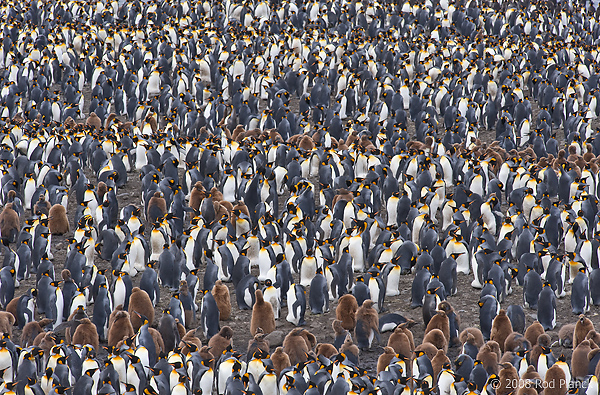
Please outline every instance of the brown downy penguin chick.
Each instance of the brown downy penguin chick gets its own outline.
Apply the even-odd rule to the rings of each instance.
[[[163,353],[165,352],[165,348],[163,339],[159,331],[153,328],[149,327],[148,330],[153,339],[154,342],[157,355],[158,355],[162,352]]]
[[[472,344],[473,344],[478,347],[476,348],[480,348],[484,345],[484,340],[482,332],[477,328],[472,327],[468,327],[461,332],[459,336],[460,343],[463,344],[467,341],[468,334],[472,334],[473,338]]]
[[[202,346],[198,351],[199,354],[201,359],[206,362],[206,366],[209,366],[214,369],[215,359],[214,355],[211,351],[210,347],[206,346]],[[195,347],[195,345],[194,345],[190,343],[187,343],[193,347]]]
[[[363,303],[358,309],[356,313],[356,321],[357,325],[362,325],[361,332],[366,335],[373,334],[378,336],[379,330],[379,319],[377,311],[373,307],[374,301],[367,299]],[[371,340],[363,339],[364,342],[369,344],[361,344],[361,340],[357,334],[357,328],[355,328],[355,336],[360,347],[364,347],[371,348]]]
[[[33,345],[36,338],[39,334],[44,332],[43,328],[45,328],[48,324],[52,323],[52,319],[45,318],[39,321],[33,321],[26,324],[23,329],[21,337],[21,347],[28,347]]]
[[[12,313],[4,311],[0,311],[0,333],[5,333],[9,335],[10,336],[12,336],[12,328],[14,325],[16,320]]]
[[[13,203],[7,203],[4,208],[0,214],[0,235],[3,241],[13,242],[16,241],[17,236],[20,230],[20,223],[19,216],[13,208]]]
[[[353,193],[347,190],[347,189],[342,188],[337,191],[337,193],[332,200],[332,204],[334,207],[338,200],[345,200],[346,202],[350,202],[352,201],[354,197]]]
[[[231,314],[231,303],[229,290],[227,286],[223,284],[221,280],[217,280],[214,285],[211,291],[217,305],[220,315],[220,320],[224,321],[229,319]]]
[[[149,223],[154,223],[160,218],[167,214],[166,202],[161,191],[156,191],[153,196],[149,200],[146,214],[146,218]]]
[[[225,349],[233,344],[232,339],[234,333],[232,328],[228,326],[223,326],[217,334],[211,337],[207,345],[211,348],[211,353],[219,358]]]
[[[212,187],[210,191],[210,195],[215,202],[220,202],[224,200],[222,192],[216,187]]]
[[[134,331],[137,333],[142,324],[142,322],[138,315],[132,312],[136,312],[148,318],[150,325],[153,323],[154,317],[154,308],[151,300],[146,291],[143,290],[138,287],[134,287],[131,292],[128,310],[130,314],[131,321]]]
[[[529,350],[533,347],[531,345],[523,335],[517,332],[512,332],[506,339],[504,343],[504,351],[506,352],[511,351],[515,351],[519,349]]]
[[[407,358],[410,358],[414,349],[411,344],[410,340],[403,328],[398,325],[388,339],[387,346],[394,349],[395,353]],[[407,328],[406,330],[410,332]]]
[[[573,377],[577,379],[581,379],[588,374],[589,360],[588,355],[592,349],[590,346],[590,342],[586,339],[581,342],[573,351],[571,359],[571,372]]]
[[[600,344],[600,333],[599,333],[594,330],[590,330],[586,336],[587,341],[588,340],[590,340],[590,342],[594,342],[596,344]]]
[[[186,335],[186,330],[182,323],[178,320],[180,319],[175,319],[177,327],[177,330],[180,336],[180,339],[183,339]]]
[[[99,340],[97,331],[95,326],[88,318],[84,318],[77,327],[72,337],[71,343],[75,345],[80,345],[82,346],[88,344],[93,346],[95,350],[98,350]]]
[[[380,355],[378,359],[377,366],[377,374],[378,374],[382,371],[384,371],[391,361],[396,355],[393,348],[385,346],[383,350],[383,354]]]
[[[16,323],[17,315],[17,308],[20,297],[16,297],[11,300],[6,307],[6,311],[12,314]]]
[[[51,332],[47,332],[41,339],[38,345],[36,346],[39,347],[43,351],[45,358],[49,358],[50,351],[56,344],[56,339],[55,334]]]
[[[283,342],[283,350],[289,357],[290,363],[294,365],[307,360],[307,355],[311,350],[305,339],[301,333],[305,330],[301,328],[296,328],[291,331],[286,336]]]
[[[108,336],[108,346],[116,346],[117,343],[125,337],[131,337],[135,334],[130,318],[129,312],[121,310],[115,310],[111,315],[109,320],[113,322],[109,325]]]
[[[334,340],[338,338],[340,336],[345,336],[348,331],[342,327],[342,321],[336,319],[332,321],[332,328],[334,331]]]
[[[350,331],[354,330],[356,323],[356,313],[358,309],[358,304],[356,298],[351,294],[346,294],[339,298],[337,307],[336,308],[336,319],[341,321],[343,328]]]
[[[558,333],[559,338],[559,342],[562,347],[569,348],[575,348],[573,340],[575,328],[575,323],[569,323],[564,325],[560,329]]]
[[[565,373],[561,367],[557,364],[555,364],[549,368],[546,373],[543,384],[544,391],[544,395],[565,395],[568,390],[569,383],[566,382],[566,378]]]
[[[338,349],[337,351],[336,347],[329,343],[318,343],[316,347],[316,352],[317,356],[322,355],[329,359],[333,356],[337,354],[338,354]]]
[[[220,203],[221,202],[213,201],[213,206],[215,214],[215,218],[219,220],[223,218],[227,219],[228,220],[230,216],[230,214],[225,205]]]
[[[483,366],[488,374],[498,374],[498,364],[499,358],[498,354],[494,351],[496,348],[493,344],[489,344],[493,341],[489,341],[480,348],[476,358],[477,360],[481,361]],[[499,346],[497,348],[499,351]]]
[[[531,365],[529,365],[526,371],[521,377],[522,380],[528,380],[535,381],[539,380],[541,382],[542,379],[537,371],[535,366]]]
[[[48,225],[49,231],[53,234],[60,235],[68,233],[70,229],[67,215],[65,207],[61,204],[55,204],[50,208],[49,213],[49,218]]]
[[[110,330],[110,328],[114,322],[117,315],[120,311],[123,311],[123,306],[122,304],[118,304],[111,313],[109,317],[108,327]],[[64,269],[67,270],[68,272],[68,269]]]
[[[204,187],[201,181],[197,181],[192,189],[190,193],[189,207],[196,211],[200,210],[201,203],[206,196],[206,192]]]
[[[446,367],[450,368],[450,361],[446,354],[443,350],[439,350],[431,361],[432,366],[433,370],[433,384],[435,385],[437,382],[437,378],[440,372]]]
[[[546,333],[545,332],[541,324],[536,320],[527,328],[524,335],[529,342],[530,342],[532,346],[535,346],[537,343],[538,336],[544,333]]]
[[[249,217],[250,217],[250,213],[248,208],[246,204],[242,201],[238,201],[237,204],[230,209],[231,212],[235,211],[237,212],[238,211],[244,214]]]
[[[515,367],[509,362],[502,364],[502,368],[499,373],[499,386],[495,390],[496,395],[507,395],[513,391],[517,389],[518,385],[519,379],[518,373]]]
[[[98,197],[98,201],[101,202],[104,200],[104,197],[108,189],[107,185],[102,181],[100,181],[97,186],[96,192]]]
[[[79,322],[84,318],[89,318],[85,311],[84,306],[78,306],[76,310],[70,315],[67,321],[74,323],[65,329],[65,340],[67,343],[71,343],[71,337]]]
[[[520,380],[523,382],[519,387],[517,390],[516,395],[538,395],[538,392],[536,388],[536,383],[535,381],[527,380]]]
[[[196,335],[196,329],[192,329],[179,338],[181,339],[179,346],[182,350],[183,355],[188,354],[189,348],[186,343],[195,345],[198,349],[202,348],[202,343],[200,339]],[[215,354],[211,349],[210,351],[214,356]],[[216,357],[218,358],[220,356],[220,355]]]
[[[282,370],[288,367],[292,366],[291,362],[289,357],[282,347],[277,347],[271,356],[271,360],[273,365],[273,367],[278,376],[279,376]]]
[[[298,146],[301,149],[307,151],[311,151],[315,148],[315,144],[311,137],[310,136],[304,135],[300,140]]]
[[[264,300],[262,291],[258,288],[255,292],[255,302],[253,306],[250,328],[250,332],[254,337],[259,327],[267,334],[273,332],[276,326],[274,314],[272,306],[270,302]]]
[[[347,355],[351,355],[354,359],[354,360],[359,361],[360,349],[353,342],[350,333],[348,333],[339,351]]]
[[[49,216],[49,212],[51,207],[50,203],[45,199],[45,195],[44,194],[40,194],[38,202],[36,202],[33,209],[33,213],[37,215],[43,214],[47,216]]]
[[[100,118],[93,112],[92,111],[86,121],[86,125],[91,127],[94,129],[98,130],[98,131],[102,129],[102,122]]]
[[[439,349],[436,346],[429,342],[424,341],[419,345],[416,347],[414,353],[421,352],[425,353],[430,360],[434,358],[437,353]]]
[[[552,342],[550,337],[547,333],[543,333],[538,336],[536,343],[531,350],[529,361],[530,364],[537,366],[538,359],[542,352],[542,347],[550,347]]]
[[[504,309],[500,309],[498,315],[494,318],[490,335],[490,339],[496,341],[499,345],[502,352],[505,352],[504,347],[506,338],[513,332],[512,326],[511,322]]]
[[[579,318],[575,324],[575,327],[573,335],[573,348],[574,348],[585,339],[588,333],[592,330],[594,330],[594,326],[591,320],[584,315],[582,313]]]
[[[444,334],[440,329],[435,328],[426,333],[423,339],[423,343],[429,342],[435,346],[438,350],[442,350],[447,353],[448,347],[448,342]]]
[[[247,355],[252,355],[259,349],[268,355],[270,349],[269,345],[269,341],[265,338],[265,334],[261,330],[256,333],[253,339],[248,340],[248,346]]]
[[[431,330],[436,329],[440,329],[446,339],[446,343],[449,343],[450,339],[450,333],[449,320],[445,312],[440,310],[431,318],[425,330],[426,336]]]

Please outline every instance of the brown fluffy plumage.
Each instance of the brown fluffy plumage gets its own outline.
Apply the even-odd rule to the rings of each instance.
[[[151,326],[154,320],[154,308],[151,300],[146,291],[143,290],[138,287],[134,287],[131,292],[129,304],[128,309],[130,316],[131,321],[134,331],[137,332],[142,324],[141,319],[133,312],[136,312],[146,317]]]
[[[259,349],[265,353],[269,354],[269,341],[265,338],[265,334],[260,330],[254,337],[254,338],[249,340],[247,354],[251,355]]]
[[[395,353],[407,358],[411,357],[414,350],[413,346],[405,330],[409,332],[411,331],[398,325],[388,339],[387,346],[394,349]]]
[[[442,350],[447,353],[448,347],[448,342],[444,334],[440,329],[435,328],[427,332],[423,339],[423,342],[428,342],[434,345],[438,350]]]
[[[517,389],[519,378],[518,373],[515,367],[509,362],[502,364],[502,368],[499,373],[499,385],[496,389],[496,395],[507,395],[513,391]]]
[[[501,351],[505,352],[504,347],[506,338],[513,332],[512,326],[511,322],[504,309],[500,309],[498,315],[494,318],[491,331],[490,339],[495,341],[499,344]]]
[[[50,208],[49,213],[49,222],[48,227],[50,232],[53,234],[61,235],[69,232],[70,227],[65,207],[61,204],[55,204]]]
[[[157,355],[161,353],[161,352],[165,352],[165,349],[164,342],[161,335],[159,331],[153,328],[149,327],[148,330],[153,339],[154,342]]]
[[[255,335],[259,326],[266,334],[273,332],[276,326],[273,308],[270,302],[264,300],[261,289],[257,289],[255,292],[255,302],[253,306],[250,328],[250,334]]]
[[[220,315],[220,320],[224,321],[229,319],[231,314],[231,302],[229,290],[227,286],[223,284],[221,280],[217,280],[211,291],[217,305]]]
[[[563,347],[574,348],[576,347],[573,344],[573,339],[575,327],[575,323],[569,323],[564,325],[560,328],[558,333],[560,345]]]
[[[163,217],[167,212],[166,202],[160,191],[156,191],[149,201],[146,216],[148,222],[152,223],[157,221],[157,219]]]
[[[356,319],[357,325],[362,324],[363,326],[363,333],[369,333],[371,330],[377,333],[379,332],[379,320],[377,311],[372,307],[374,303],[372,300],[368,299],[363,302],[363,304],[359,308],[356,313]]]
[[[38,202],[36,202],[33,209],[33,213],[37,215],[43,214],[47,216],[49,215],[49,213],[51,206],[49,202],[45,199],[45,195],[44,194],[40,194]]]
[[[360,349],[353,342],[350,333],[348,333],[343,344],[342,345],[339,351],[347,355],[352,355],[356,361],[359,361],[360,351]]]
[[[318,343],[315,351],[317,355],[322,355],[330,359],[330,358],[338,353],[338,351],[335,346],[329,343]]]
[[[100,118],[93,112],[92,111],[86,121],[86,125],[91,127],[94,129],[98,130],[102,129],[102,122]]]
[[[187,354],[189,350],[189,347],[185,344],[188,343],[195,345],[198,349],[202,348],[202,343],[200,339],[196,336],[196,329],[192,329],[186,333],[182,336],[181,335],[181,340],[179,346],[182,350],[182,354]],[[211,349],[210,352],[214,355],[216,355],[212,351]]]
[[[225,326],[220,329],[219,333],[211,337],[208,343],[209,348],[210,346],[211,353],[217,357],[220,357],[223,352],[227,347],[233,345],[232,340],[234,332],[232,328],[228,326]]]
[[[450,360],[446,354],[443,350],[438,350],[431,362],[433,370],[433,380],[434,386],[437,382],[437,378],[439,374],[445,366],[450,366]]]
[[[293,365],[307,360],[307,355],[312,349],[311,343],[307,339],[307,333],[309,332],[302,328],[295,328],[290,331],[283,341],[283,350],[289,357],[290,363]],[[311,334],[313,338],[315,337]]]
[[[358,304],[356,298],[350,294],[346,294],[339,298],[337,307],[336,308],[336,319],[340,321],[343,328],[350,331],[354,330],[356,323],[356,313],[358,309]]]
[[[513,332],[505,339],[504,346],[504,351],[506,352],[511,351],[515,351],[519,349],[525,349],[527,350],[531,349],[531,345],[523,335],[517,332]]]
[[[537,342],[538,336],[544,333],[545,332],[541,324],[536,320],[530,325],[527,328],[524,335],[529,342],[530,342],[533,347]]]
[[[566,382],[566,377],[564,372],[559,365],[555,364],[548,369],[545,376],[543,385],[544,391],[544,395],[565,395],[568,390],[569,383]]]
[[[482,332],[477,328],[472,327],[468,327],[461,332],[459,336],[459,341],[460,339],[461,344],[463,344],[467,341],[468,337],[468,333],[469,334],[473,335],[472,344],[479,348],[483,347],[484,341],[484,340]]]
[[[13,203],[7,203],[4,208],[0,214],[0,234],[2,239],[10,242],[14,242],[20,229],[20,222],[19,217],[17,213],[13,208]]]
[[[12,313],[4,311],[0,311],[0,333],[5,333],[9,335],[10,336],[12,336],[12,328],[15,323],[15,318]]]
[[[425,330],[425,334],[429,333],[432,329],[437,329],[441,330],[444,335],[448,344],[450,341],[450,333],[449,320],[447,316],[445,311],[440,310],[431,318]]]
[[[271,356],[271,361],[272,361],[275,372],[279,375],[283,369],[291,366],[291,362],[288,354],[284,351],[283,347],[277,347]]]
[[[427,341],[425,341],[416,347],[415,348],[415,353],[423,352],[431,360],[434,358],[438,351],[437,347],[431,343]]]
[[[377,364],[377,371],[378,375],[381,371],[384,371],[391,361],[396,355],[396,354],[393,348],[385,346],[383,350],[383,353],[379,356]]]
[[[84,345],[88,344],[93,346],[97,351],[99,343],[98,333],[95,326],[88,318],[84,318],[77,327],[72,337],[72,344],[77,345]]]
[[[573,348],[576,348],[578,344],[582,342],[590,331],[594,330],[594,325],[592,321],[588,318],[585,315],[581,314],[575,325],[573,336]]]
[[[15,321],[16,323],[17,312],[17,308],[20,297],[15,297],[8,303],[6,307],[6,311],[12,314]]]
[[[582,378],[588,374],[588,368],[589,364],[588,355],[590,353],[591,349],[589,340],[583,340],[573,351],[571,359],[571,372],[573,377],[578,379]]]
[[[42,329],[53,321],[50,319],[45,318],[39,321],[33,321],[26,324],[23,329],[21,337],[21,347],[27,347],[33,345],[36,338],[39,334],[44,332]]]
[[[543,352],[542,347],[550,347],[552,342],[551,338],[547,333],[543,333],[538,336],[536,343],[532,348],[529,357],[530,363],[537,367],[538,359],[542,352]]]
[[[192,189],[190,193],[189,207],[197,211],[199,210],[203,199],[206,197],[206,193],[201,181],[197,181]]]
[[[127,311],[123,311],[121,306],[121,309],[115,309],[111,314],[109,319],[108,340],[108,346],[114,346],[125,337],[132,337],[135,333],[130,319],[130,315]]]
[[[481,347],[477,355],[476,359],[482,362],[483,367],[484,367],[488,374],[498,374],[498,364],[500,357],[496,352],[496,348],[499,352],[499,347],[495,341],[489,341]],[[495,343],[495,345],[490,343]]]

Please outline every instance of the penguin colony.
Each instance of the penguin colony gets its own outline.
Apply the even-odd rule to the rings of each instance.
[[[4,263],[0,273],[0,357],[1,393],[12,394],[366,394],[560,394],[573,393],[598,394],[600,336],[586,313],[600,302],[598,175],[600,143],[592,126],[599,114],[597,12],[585,4],[558,6],[552,2],[397,2],[285,1],[270,2],[8,1],[2,3],[0,118],[1,224]],[[461,293],[459,279],[468,277],[472,287],[480,290],[478,327],[463,328],[450,300]],[[401,275],[412,276],[411,307],[421,309],[425,335],[418,345],[410,328],[420,324],[386,308],[388,302],[410,292],[399,287]],[[238,310],[251,310],[250,339],[245,356],[232,348],[237,326],[220,325]],[[332,344],[303,327],[307,314],[334,314]],[[361,369],[360,350],[369,350],[388,331],[392,331],[373,372]],[[575,321],[560,327],[558,343],[573,350],[571,359],[553,354],[552,331],[560,320]],[[133,176],[140,179],[139,204],[118,205]],[[55,260],[53,237],[64,241],[65,262]],[[297,327],[277,342],[272,336],[285,321]],[[154,316],[162,291],[171,297],[160,318]],[[557,306],[569,300],[573,317],[557,317]],[[522,304],[505,305],[507,296],[522,292]],[[448,358],[449,347],[461,350],[455,361]],[[496,133],[494,142],[481,138],[490,129]],[[538,319],[527,327],[526,312]],[[21,333],[19,341],[11,336],[15,325]]]

